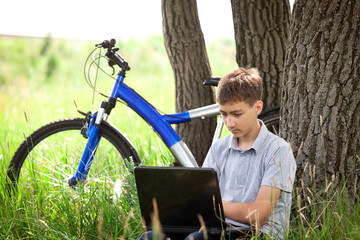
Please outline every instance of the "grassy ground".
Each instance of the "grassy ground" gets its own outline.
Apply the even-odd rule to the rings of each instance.
[[[84,62],[96,42],[71,41],[43,39],[0,38],[0,166],[1,176],[5,176],[8,164],[16,149],[26,136],[44,124],[54,120],[79,116],[77,109],[85,111],[96,109],[103,98],[97,95],[93,102],[91,89],[85,83],[83,71]],[[16,198],[10,199],[5,190],[4,182],[0,180],[0,239],[136,239],[142,232],[140,216],[135,189],[131,188],[124,189],[127,194],[117,196],[114,192],[116,181],[102,182],[98,184],[87,184],[74,190],[59,191],[55,195],[40,187],[38,192],[27,191],[19,192]],[[344,191],[330,188],[328,193],[321,195],[310,189],[294,189],[294,202],[296,202],[297,191],[311,191],[307,206],[294,204],[290,228],[289,239],[360,239],[360,202],[349,202]],[[173,112],[175,104],[173,74],[169,64],[161,37],[153,36],[144,41],[133,39],[127,42],[118,41],[122,55],[128,60],[132,69],[127,75],[127,83],[152,103],[164,112]],[[142,157],[149,165],[167,164],[172,161],[171,155],[151,129],[140,119],[125,107],[119,104],[110,117],[111,122],[127,135],[136,147]],[[220,76],[236,67],[233,42],[229,40],[221,40],[208,45],[208,52],[213,74]],[[102,75],[98,80],[98,85],[104,93],[109,93],[114,80]],[[130,174],[127,180],[133,186],[135,181]],[[304,215],[305,210],[312,214]],[[164,90],[159,95],[159,88]]]

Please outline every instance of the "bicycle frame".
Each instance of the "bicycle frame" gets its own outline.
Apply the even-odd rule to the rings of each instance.
[[[169,149],[174,157],[185,167],[199,167],[193,155],[187,146],[171,126],[171,124],[178,124],[188,122],[193,119],[215,117],[219,114],[219,108],[218,104],[214,104],[179,113],[162,115],[150,104],[136,92],[125,84],[124,81],[125,77],[119,74],[117,78],[111,94],[110,99],[115,99],[119,98],[123,101],[149,124],[158,134]],[[98,145],[100,140],[99,132],[101,121],[106,120],[108,116],[105,112],[104,107],[100,107],[98,111],[93,114],[87,133],[88,141],[84,151],[77,170],[74,176],[68,181],[70,182],[85,181]],[[219,138],[223,124],[222,124],[221,117],[215,132],[214,140]]]

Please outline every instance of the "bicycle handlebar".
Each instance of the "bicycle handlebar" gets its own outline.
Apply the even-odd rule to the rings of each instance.
[[[114,47],[116,42],[116,40],[115,39],[111,39],[109,42],[109,40],[105,40],[101,43],[95,45],[96,47],[100,47],[109,49],[110,47],[110,49]]]
[[[130,70],[130,67],[124,57],[122,57],[117,51],[120,49],[118,48],[114,48],[116,41],[115,39],[111,39],[109,42],[109,40],[105,40],[101,43],[94,45],[97,47],[107,49],[107,51],[106,55],[109,59],[108,63],[110,67],[113,67],[114,64],[118,65],[121,69],[120,73],[118,74],[125,74],[125,71]]]
[[[211,77],[207,79],[203,82],[204,85],[217,86],[218,86],[219,80],[220,82],[221,77]]]

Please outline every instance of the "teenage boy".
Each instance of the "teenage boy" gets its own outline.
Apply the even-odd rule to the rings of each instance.
[[[290,145],[283,139],[269,132],[263,122],[257,119],[263,108],[262,95],[262,80],[257,69],[250,69],[240,68],[223,76],[219,83],[217,97],[223,120],[231,135],[218,140],[211,148],[202,167],[212,167],[217,171],[223,203],[224,213],[229,224],[244,229],[258,229],[263,233],[276,239],[283,239],[287,232],[290,216],[292,197],[292,189],[295,176],[296,164]]]
[[[263,122],[257,118],[263,108],[262,95],[262,80],[257,69],[252,68],[248,69],[240,68],[220,78],[217,93],[217,98],[223,120],[231,135],[220,139],[211,147],[202,167],[214,168],[218,175],[226,222],[234,228],[251,231],[258,230],[263,234],[275,239],[283,239],[287,233],[289,222],[292,198],[292,189],[295,176],[296,164],[290,145],[284,140],[268,131]],[[196,240],[209,239],[219,239],[219,236],[204,236],[202,231],[190,234],[187,238]]]

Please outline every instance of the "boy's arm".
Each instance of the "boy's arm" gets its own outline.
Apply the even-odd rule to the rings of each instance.
[[[223,205],[224,211],[225,216],[233,220],[254,226],[260,226],[264,225],[267,221],[276,203],[280,196],[281,190],[275,187],[265,186],[261,186],[258,193],[256,200],[252,203],[236,203],[225,201],[223,201]]]

